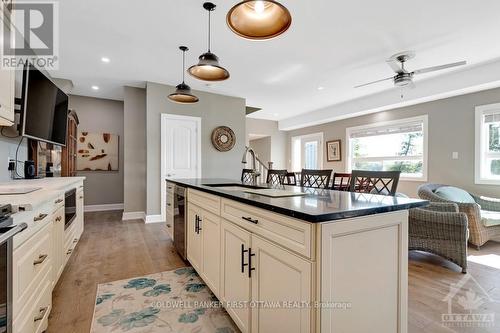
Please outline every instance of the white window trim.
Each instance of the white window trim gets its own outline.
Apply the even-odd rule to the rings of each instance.
[[[482,149],[485,137],[482,132],[482,116],[489,113],[498,113],[500,110],[500,103],[494,103],[496,104],[491,104],[479,106],[475,107],[475,168],[475,184],[492,185],[500,185],[500,180],[496,179],[486,178],[482,177],[481,173]]]
[[[370,124],[346,128],[346,148],[347,153],[346,164],[346,168],[347,172],[352,172],[352,166],[351,145],[350,141],[351,133],[362,130],[379,127],[391,126],[403,123],[422,121],[423,125],[423,168],[422,177],[401,177],[400,180],[407,181],[426,182],[428,178],[428,140],[429,142],[428,133],[428,115],[423,115],[414,117],[388,121],[379,122]],[[368,161],[373,160],[379,160],[382,158],[372,157],[367,158],[362,159]],[[404,157],[404,160],[416,159],[416,157],[409,156],[411,157]],[[384,160],[388,160],[392,158],[383,157]],[[401,160],[401,158],[395,158],[393,159]]]
[[[293,145],[295,140],[300,139],[302,142],[302,139],[313,138],[318,138],[320,139],[320,143],[318,149],[318,164],[320,169],[324,168],[323,167],[324,134],[323,132],[317,132],[317,133],[295,136],[291,137],[290,144],[290,169],[293,169],[293,162],[294,156],[293,149],[294,149]],[[301,171],[299,170],[293,170],[293,172],[297,171]]]

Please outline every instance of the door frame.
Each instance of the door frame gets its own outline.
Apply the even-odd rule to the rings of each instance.
[[[201,117],[188,116],[162,113],[161,116],[161,128],[160,132],[161,140],[161,148],[160,158],[161,166],[160,171],[161,203],[161,222],[166,221],[166,188],[165,184],[166,176],[166,168],[165,157],[166,159],[165,151],[167,144],[166,132],[167,124],[169,120],[190,120],[196,122],[197,144],[197,162],[196,166],[197,170],[196,178],[201,178],[202,163],[201,162]]]

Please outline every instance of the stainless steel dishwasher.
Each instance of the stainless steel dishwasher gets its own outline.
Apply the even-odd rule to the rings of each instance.
[[[175,184],[174,193],[174,245],[177,251],[181,256],[185,260],[187,260],[187,250],[186,246],[187,242],[187,234],[186,230],[187,226],[187,192],[186,188]]]

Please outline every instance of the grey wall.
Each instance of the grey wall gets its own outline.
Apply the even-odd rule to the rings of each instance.
[[[257,135],[270,136],[271,145],[271,149],[270,160],[274,163],[272,168],[278,169],[282,169],[287,168],[288,162],[287,164],[285,147],[287,143],[287,133],[279,130],[277,121],[256,119],[250,118],[246,118],[246,129],[247,141],[250,134]]]
[[[148,82],[146,96],[147,104],[147,120],[146,124],[147,146],[147,215],[160,214],[160,187],[163,183],[161,176],[160,163],[161,153],[160,149],[161,139],[161,126],[160,122],[162,113],[201,117],[202,127],[201,131],[202,177],[208,178],[218,177],[239,179],[242,167],[241,160],[245,143],[245,99],[197,91],[193,92],[201,99],[198,103],[191,105],[183,105],[170,102],[167,96],[174,91],[175,87],[161,84]],[[211,145],[211,133],[214,128],[222,125],[230,127],[236,135],[236,145],[230,152],[219,152]]]
[[[146,90],[141,88],[124,87],[124,131],[125,135],[122,141],[124,144],[124,212],[146,212],[146,131]]]
[[[342,139],[342,162],[324,162],[323,168],[332,168],[336,171],[341,172],[345,170],[346,148],[345,142],[346,128],[376,122],[399,119],[427,114],[429,118],[428,182],[451,184],[479,194],[491,196],[500,197],[500,185],[474,185],[474,115],[476,106],[500,102],[500,88],[450,98],[364,116],[342,120],[288,132],[288,144],[293,136],[319,132],[323,132],[325,141],[336,139]],[[415,197],[417,188],[423,182],[401,181],[398,191]],[[287,153],[287,160],[290,160],[290,143],[285,146]],[[459,152],[459,160],[452,160],[452,152]]]
[[[4,182],[10,180],[10,173],[8,170],[8,158],[14,159],[15,157],[16,150],[20,141],[21,137],[15,138],[9,138],[0,136],[0,182]],[[24,139],[19,148],[18,156],[18,160],[23,161],[27,160],[27,139]],[[22,163],[18,163],[18,172],[20,176],[24,177],[24,168]],[[5,135],[12,136],[10,135],[15,135],[16,132],[11,132],[7,130],[4,130]]]
[[[85,205],[118,204],[123,203],[124,187],[124,146],[123,142],[124,134],[124,127],[123,102],[111,100],[71,95],[69,101],[69,107],[77,112],[80,122],[79,127],[79,131],[97,132],[106,132],[119,135],[119,171],[113,172],[108,171],[78,172],[78,175],[87,177],[85,184]]]
[[[260,160],[267,166],[267,162],[271,161],[271,137],[270,136],[248,141],[250,145],[254,150],[257,154]]]

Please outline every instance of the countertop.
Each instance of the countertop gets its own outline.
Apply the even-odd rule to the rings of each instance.
[[[48,177],[46,178],[25,180],[13,180],[0,183],[0,190],[19,188],[40,188],[32,192],[24,194],[18,194],[0,195],[0,205],[11,204],[14,211],[18,211],[21,207],[24,210],[32,210],[33,208],[41,203],[53,198],[60,196],[63,190],[65,190],[72,185],[85,180],[85,177]]]
[[[237,186],[246,185],[238,181],[227,179],[166,179],[170,182],[240,202],[299,219],[314,223],[331,221],[408,209],[427,205],[428,201],[417,199],[349,192],[292,186],[284,186],[274,187],[267,184],[257,184],[258,187],[267,188],[281,188],[289,191],[306,192],[304,196],[284,197],[271,197],[231,190],[226,190],[215,187],[206,186],[212,184],[224,184]]]

